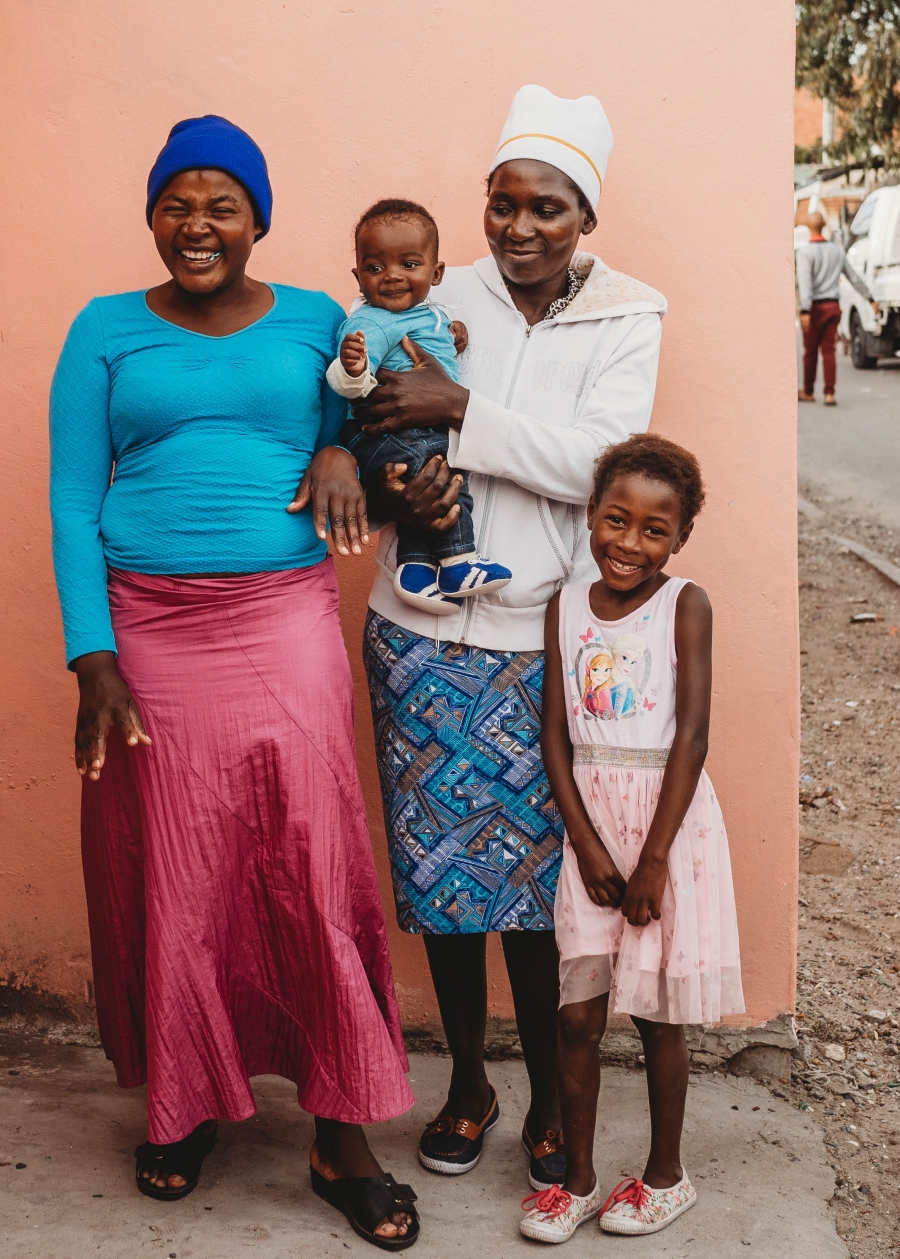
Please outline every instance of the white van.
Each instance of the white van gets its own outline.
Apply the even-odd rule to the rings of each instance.
[[[893,357],[900,348],[900,184],[876,189],[864,201],[850,224],[847,254],[850,264],[866,281],[880,308],[877,317],[868,302],[841,275],[840,284],[841,319],[840,334],[850,340],[853,365],[858,369],[874,368],[879,357]]]

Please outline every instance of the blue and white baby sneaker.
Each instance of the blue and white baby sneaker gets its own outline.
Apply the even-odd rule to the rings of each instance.
[[[503,588],[511,581],[512,573],[508,568],[493,562],[488,558],[474,554],[466,556],[454,557],[452,562],[442,561],[439,567],[437,580],[440,591],[445,595],[458,599],[492,592]]]
[[[448,597],[437,585],[437,566],[421,562],[400,563],[395,574],[393,584],[394,593],[400,600],[432,615],[442,616],[449,615],[459,610],[462,605],[459,598]]]

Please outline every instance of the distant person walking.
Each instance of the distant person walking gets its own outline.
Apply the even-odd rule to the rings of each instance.
[[[825,405],[836,405],[835,393],[836,371],[835,346],[840,319],[839,286],[840,275],[844,274],[857,291],[870,302],[877,314],[878,307],[865,281],[851,266],[841,245],[836,240],[829,241],[822,235],[826,218],[816,211],[807,218],[810,234],[809,243],[796,251],[796,269],[800,303],[800,318],[804,341],[804,375],[803,390],[798,395],[800,401],[813,401],[818,357],[821,348],[823,364]]]

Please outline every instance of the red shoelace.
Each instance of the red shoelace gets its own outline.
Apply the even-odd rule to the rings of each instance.
[[[624,1203],[632,1205],[637,1211],[649,1201],[650,1191],[641,1179],[629,1178],[618,1184],[609,1197],[599,1213],[601,1217],[617,1204]]]
[[[564,1213],[570,1206],[572,1202],[572,1195],[556,1184],[554,1184],[545,1189],[527,1196],[521,1201],[521,1208],[525,1211],[537,1209],[549,1218],[556,1218]]]

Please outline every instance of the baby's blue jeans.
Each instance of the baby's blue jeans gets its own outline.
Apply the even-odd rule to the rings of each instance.
[[[382,469],[386,463],[406,463],[407,471],[402,475],[405,481],[411,480],[434,455],[448,456],[448,433],[445,427],[409,428],[381,435],[371,435],[360,431],[350,434],[342,432],[342,442],[357,458],[359,473],[365,489],[380,483]],[[396,526],[397,536],[397,563],[421,562],[430,563],[473,552],[475,547],[472,513],[473,502],[468,485],[468,477],[464,476],[458,499],[460,513],[454,525],[444,532],[435,532],[398,522]],[[346,428],[359,428],[351,422]]]

